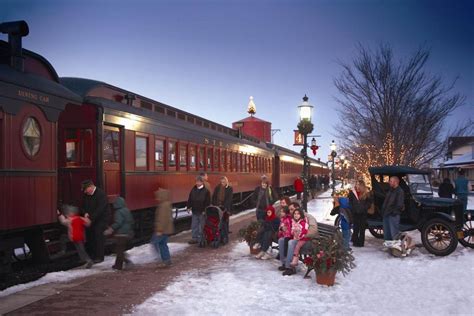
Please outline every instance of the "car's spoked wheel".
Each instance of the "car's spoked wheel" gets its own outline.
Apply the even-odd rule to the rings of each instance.
[[[374,237],[378,239],[382,239],[384,237],[383,232],[383,227],[368,227],[369,231]]]
[[[429,221],[423,226],[422,233],[422,241],[425,248],[431,253],[438,256],[445,256],[450,254],[456,249],[458,241],[455,234],[454,230],[451,224],[443,219],[434,218]]]
[[[466,215],[465,222],[463,226],[464,239],[459,239],[459,241],[463,246],[467,247],[474,248],[474,223],[473,219],[470,214]]]

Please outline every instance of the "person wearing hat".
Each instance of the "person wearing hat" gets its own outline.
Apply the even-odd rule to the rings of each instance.
[[[101,189],[95,186],[92,180],[86,180],[81,183],[81,189],[84,194],[83,201],[83,211],[89,214],[89,216],[91,223],[87,231],[87,237],[86,248],[94,263],[102,262],[104,259],[104,254],[105,238],[104,234],[107,224],[107,213],[108,203],[106,193]]]
[[[209,190],[205,188],[203,176],[198,176],[196,179],[196,183],[193,187],[191,191],[187,202],[187,206],[188,212],[192,212],[192,221],[191,225],[192,233],[192,239],[187,243],[192,244],[196,244],[201,240],[204,223],[204,215],[205,209],[211,204],[211,199]]]

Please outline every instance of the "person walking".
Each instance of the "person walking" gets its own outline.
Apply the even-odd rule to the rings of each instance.
[[[404,192],[399,186],[400,179],[396,176],[391,176],[389,180],[390,189],[385,197],[382,207],[383,221],[383,227],[384,239],[386,242],[395,240],[400,231],[399,232],[400,216],[401,212],[404,210]]]
[[[155,212],[155,232],[152,237],[151,242],[162,261],[158,265],[159,268],[165,268],[171,266],[171,258],[168,243],[169,236],[174,233],[174,230],[172,214],[172,204],[170,200],[169,191],[161,188],[155,192],[155,197],[159,204]]]
[[[356,184],[354,189],[349,193],[349,202],[351,207],[353,224],[353,235],[352,233],[353,246],[358,247],[363,247],[365,242],[365,232],[367,224],[367,218],[368,210],[372,204],[372,200],[370,197],[370,192],[368,191],[364,181],[360,179]]]
[[[84,194],[83,201],[83,209],[84,213],[88,213],[91,223],[86,232],[87,241],[86,244],[86,249],[93,260],[94,263],[98,263],[104,260],[105,237],[103,234],[107,226],[108,204],[106,193],[100,188],[95,186],[92,180],[86,180],[81,183],[81,189]]]
[[[60,223],[68,228],[68,235],[70,240],[74,245],[79,256],[81,261],[86,263],[85,268],[89,269],[94,264],[85,250],[84,246],[85,236],[85,227],[90,225],[89,215],[87,214],[83,217],[79,216],[79,211],[77,207],[71,206],[64,206],[63,211],[64,215],[58,210],[57,212]]]
[[[256,205],[256,216],[258,221],[263,221],[265,217],[267,207],[273,204],[277,199],[276,193],[270,185],[267,177],[262,175],[261,179],[261,183],[254,191],[253,198]]]
[[[114,235],[116,259],[112,268],[118,270],[122,270],[125,262],[126,267],[131,267],[133,264],[126,253],[128,244],[133,237],[134,220],[130,211],[127,207],[124,199],[120,196],[115,199],[113,204],[114,212],[114,221],[112,225],[104,231],[104,235],[107,236]]]
[[[298,201],[299,200],[301,200],[301,193],[303,192],[304,188],[304,184],[301,178],[302,177],[297,177],[294,182],[294,188],[296,192]]]
[[[204,184],[204,180],[202,176],[197,176],[195,185],[190,192],[189,197],[187,203],[187,208],[188,212],[192,212],[192,239],[187,243],[192,244],[197,244],[201,239],[203,230],[205,209],[209,206],[211,201],[210,194],[209,190],[205,188]]]
[[[439,197],[446,198],[452,198],[453,194],[455,193],[454,188],[449,178],[444,178],[443,182],[440,184],[438,192]]]
[[[466,177],[465,178],[465,174],[464,170],[460,170],[458,178],[455,181],[455,193],[457,197],[463,204],[463,209],[465,213],[467,209],[468,193],[468,181]]]

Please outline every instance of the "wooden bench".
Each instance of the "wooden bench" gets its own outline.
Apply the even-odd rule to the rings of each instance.
[[[339,228],[333,225],[326,224],[322,223],[318,223],[318,229],[319,237],[318,237],[306,242],[300,250],[299,259],[304,265],[304,261],[306,258],[311,256],[313,250],[312,247],[312,240],[318,240],[323,238],[326,239],[332,239],[338,233],[340,233]],[[304,278],[307,278],[309,274],[313,269],[312,267],[307,267],[307,271],[304,276]]]

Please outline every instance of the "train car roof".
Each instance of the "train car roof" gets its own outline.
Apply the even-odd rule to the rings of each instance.
[[[10,45],[4,41],[0,41],[0,83],[3,87],[2,96],[0,96],[1,106],[5,112],[15,115],[21,108],[21,103],[26,101],[40,106],[43,110],[48,120],[53,121],[57,120],[59,114],[69,102],[78,103],[82,102],[82,98],[64,86],[60,84],[56,71],[46,59],[36,53],[23,49],[24,58],[26,59],[25,72],[18,71],[11,67],[7,61],[9,54]]]

